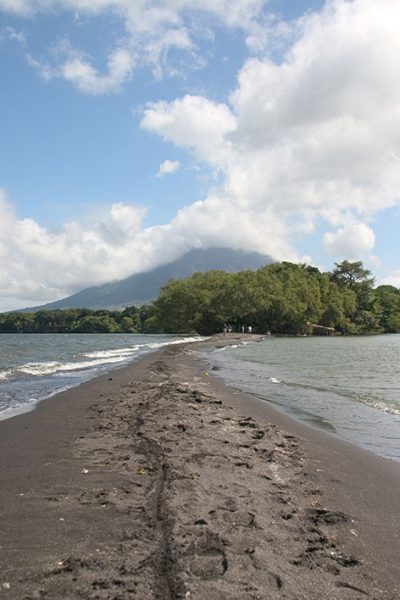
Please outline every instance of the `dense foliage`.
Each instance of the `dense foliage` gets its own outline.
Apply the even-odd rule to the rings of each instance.
[[[362,262],[343,261],[330,273],[323,273],[314,267],[285,262],[268,265],[255,271],[243,271],[239,273],[228,273],[221,271],[198,273],[185,280],[172,281],[163,288],[158,299],[154,302],[143,325],[145,331],[151,332],[180,333],[195,331],[202,334],[211,334],[222,329],[225,324],[230,324],[234,330],[240,330],[242,325],[251,325],[254,331],[290,334],[331,333],[355,334],[387,332],[400,332],[400,291],[392,286],[373,288],[374,280],[368,270],[363,267]]]
[[[252,325],[253,331],[289,334],[331,333],[354,334],[400,332],[400,289],[385,284],[374,289],[374,280],[369,271],[359,262],[342,261],[331,273],[323,273],[314,267],[284,262],[267,265],[255,271],[244,271],[237,273],[229,273],[222,271],[210,271],[196,274],[186,279],[170,281],[163,289],[155,302],[140,308],[130,307],[121,312],[115,311],[81,309],[49,310],[32,313],[17,312],[0,315],[0,333],[36,333],[40,332],[53,333],[189,333],[196,332],[206,335],[221,331],[226,323],[239,331],[242,326]]]
[[[43,310],[33,313],[15,312],[0,314],[0,333],[135,333],[140,331],[140,308],[130,307],[122,311],[95,310],[85,309],[69,309]]]

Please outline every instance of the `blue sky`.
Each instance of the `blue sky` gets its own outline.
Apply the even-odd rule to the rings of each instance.
[[[66,296],[90,285],[121,278],[174,259],[192,247],[223,245],[263,252],[278,260],[306,261],[328,270],[343,258],[363,260],[381,281],[400,286],[400,261],[398,243],[400,158],[399,119],[400,86],[397,82],[400,63],[400,44],[395,25],[400,16],[397,0],[382,0],[378,8],[375,0],[307,0],[216,0],[208,2],[195,0],[114,0],[0,0],[0,311],[37,304]]]

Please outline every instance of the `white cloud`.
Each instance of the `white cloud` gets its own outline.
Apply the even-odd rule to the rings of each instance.
[[[118,48],[110,54],[107,61],[108,71],[108,75],[99,75],[97,72],[86,59],[78,56],[72,57],[63,64],[61,68],[62,76],[67,80],[75,84],[81,91],[96,94],[100,94],[120,89],[121,86],[131,74],[134,66],[134,58],[128,50],[123,48]]]
[[[229,109],[225,104],[217,104],[203,97],[188,95],[169,103],[164,101],[149,103],[144,112],[141,124],[142,128],[161,135],[165,141],[171,142],[178,146],[193,149],[198,159],[219,167],[223,165],[227,153],[231,144],[227,136],[234,131],[236,126],[236,119]]]
[[[172,63],[168,55],[171,48],[180,51],[184,56],[183,70],[190,64],[197,67],[203,63],[204,59],[197,46],[198,40],[203,38],[209,27],[209,21],[216,21],[227,29],[238,29],[242,31],[249,48],[258,51],[265,48],[268,37],[268,29],[262,25],[268,22],[265,7],[269,0],[165,0],[161,3],[154,0],[0,0],[0,11],[15,13],[21,16],[39,16],[43,13],[57,14],[58,11],[69,10],[76,14],[83,14],[92,18],[107,15],[118,16],[123,26],[123,30],[115,41],[115,48],[106,58],[105,75],[93,66],[93,61],[80,49],[74,49],[63,59],[50,51],[48,56],[42,58],[32,55],[28,56],[29,63],[37,68],[45,79],[63,78],[72,83],[82,92],[96,95],[118,91],[123,83],[130,77],[135,66],[140,65],[150,66],[155,76],[160,78],[164,72],[174,76],[182,68]]]
[[[0,10],[12,12],[13,13],[26,15],[31,13],[32,7],[32,0],[0,0]]]
[[[132,73],[135,65],[135,58],[129,50],[124,48],[118,48],[111,52],[107,58],[107,74],[100,74],[91,64],[90,57],[72,48],[67,40],[63,40],[53,48],[51,53],[57,65],[54,65],[50,62],[40,62],[28,53],[27,58],[30,65],[37,69],[43,79],[47,81],[57,77],[62,78],[72,83],[82,92],[94,95],[98,95],[118,91]]]
[[[6,279],[14,294],[19,281],[30,282],[33,271],[41,285],[28,285],[45,298],[51,289],[59,296],[93,283],[123,276],[174,258],[191,246],[224,245],[262,251],[277,259],[301,260],[296,248],[298,238],[312,232],[322,221],[328,231],[320,241],[334,255],[350,258],[370,255],[374,247],[373,219],[379,213],[399,203],[400,175],[400,38],[398,31],[400,4],[397,0],[330,0],[322,12],[305,16],[286,33],[291,44],[278,64],[267,55],[249,58],[239,73],[236,87],[228,101],[218,103],[199,95],[188,94],[169,102],[153,102],[145,107],[141,124],[142,128],[191,153],[194,160],[218,172],[223,183],[211,189],[205,199],[181,210],[168,226],[141,229],[142,212],[134,207],[112,209],[109,219],[85,229],[75,222],[55,235],[29,220],[19,221],[3,201],[4,218],[1,223],[0,252],[6,253]],[[109,62],[109,71],[103,76],[93,69],[91,59],[80,53],[63,56],[62,66],[74,59],[78,60],[70,72],[64,72],[76,86],[96,94],[118,88],[143,56],[158,56],[168,45],[150,47],[160,37],[177,33],[176,41],[192,53],[194,41],[189,15],[208,11],[227,27],[240,27],[249,37],[256,29],[256,18],[263,4],[246,0],[236,2],[230,14],[226,0],[207,1],[200,7],[200,1],[168,0],[161,4],[123,0],[65,0],[62,6],[95,14],[105,10],[115,10],[124,17],[127,34],[145,42],[138,58],[136,45],[129,47],[128,58]],[[17,6],[36,9],[47,4],[28,1]],[[133,218],[127,231],[123,226],[128,219],[124,209]],[[0,8],[8,5],[0,0]]]
[[[296,255],[293,245],[298,237],[312,231],[317,221],[324,221],[337,228],[336,234],[328,233],[322,240],[325,246],[336,253],[369,254],[375,243],[371,226],[374,216],[399,202],[400,170],[400,81],[397,75],[400,68],[400,40],[396,26],[400,19],[400,4],[395,0],[383,0],[379,5],[373,0],[336,0],[328,3],[321,13],[306,16],[297,23],[294,33],[295,41],[279,64],[268,59],[252,58],[247,61],[239,74],[237,86],[227,104],[217,104],[203,97],[188,95],[170,102],[154,102],[143,113],[142,127],[159,134],[165,140],[192,150],[194,156],[224,174],[224,183],[219,190],[214,190],[201,209],[215,214],[210,197],[219,198],[219,210],[229,215],[234,209],[238,222],[253,217],[253,235],[259,236],[258,245],[277,259]],[[264,236],[259,224],[267,217],[274,223],[279,223],[281,228],[274,228],[274,236]],[[254,239],[243,236],[243,245],[254,245]],[[355,236],[346,242],[347,233]]]
[[[360,259],[370,255],[375,245],[375,236],[373,230],[368,226],[362,223],[350,223],[339,229],[334,233],[328,232],[324,234],[323,241],[324,245],[329,252],[337,257],[349,259]]]
[[[378,283],[381,285],[391,285],[397,288],[400,288],[400,270],[397,270],[389,276],[383,278],[381,282]]]
[[[154,261],[150,249],[147,256],[139,251],[143,239],[141,225],[145,210],[134,206],[120,203],[113,204],[108,213],[102,219],[85,228],[76,222],[66,223],[61,231],[52,232],[42,227],[32,219],[19,219],[8,201],[4,190],[0,190],[0,256],[2,268],[0,274],[0,296],[5,304],[3,309],[8,307],[8,298],[18,298],[18,305],[39,303],[67,295],[89,285],[124,277],[135,271],[145,270],[149,265],[153,267]]]
[[[165,160],[164,162],[160,164],[156,177],[160,178],[167,174],[172,174],[176,172],[180,169],[181,165],[180,161],[175,161]]]
[[[200,201],[179,211],[177,215],[170,225],[172,239],[178,232],[181,239],[185,239],[187,246],[207,247],[224,246],[240,249],[244,248],[276,257],[280,257],[295,261],[301,259],[292,246],[286,235],[286,228],[280,219],[269,209],[260,212],[249,207],[245,210],[232,198],[222,195],[220,190],[216,190],[215,194],[211,192],[205,201]]]
[[[84,228],[78,222],[68,222],[59,232],[51,232],[31,219],[19,219],[8,201],[4,190],[0,190],[0,259],[2,267],[0,274],[0,311],[40,304],[66,296],[86,287],[108,281],[121,279],[131,274],[147,270],[160,264],[170,262],[191,248],[224,245],[239,249],[243,247],[243,239],[251,242],[248,247],[262,252],[268,244],[287,256],[295,258],[289,245],[285,241],[281,224],[272,215],[241,214],[234,205],[230,206],[218,196],[211,196],[204,202],[198,202],[178,212],[177,216],[168,225],[142,228],[144,209],[121,203],[113,204],[100,220]],[[263,232],[267,241],[253,235],[256,222]]]

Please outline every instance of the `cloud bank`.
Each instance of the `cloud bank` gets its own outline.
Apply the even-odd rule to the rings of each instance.
[[[335,0],[327,4],[321,13],[306,16],[295,24],[295,41],[279,65],[268,58],[250,58],[238,74],[238,84],[226,104],[217,104],[206,98],[188,95],[170,102],[151,103],[144,112],[141,126],[179,147],[189,148],[197,160],[206,162],[224,175],[224,184],[202,204],[202,213],[215,212],[215,206],[238,222],[250,220],[262,241],[263,250],[276,258],[296,258],[295,245],[300,236],[313,231],[318,222],[330,229],[323,237],[324,247],[336,257],[359,258],[369,257],[374,247],[375,237],[371,225],[374,215],[399,203],[400,163],[400,81],[396,75],[400,66],[400,41],[395,24],[400,18],[400,4],[394,0],[384,0],[378,5],[372,0]],[[244,234],[243,244],[255,246]]]
[[[160,3],[99,0],[63,0],[62,6],[95,15],[102,11],[118,11],[130,36],[147,40],[140,58],[131,42],[110,54],[107,75],[98,75],[85,55],[71,55],[61,66],[65,78],[85,92],[100,93],[119,88],[147,52],[149,64],[160,64],[160,47],[172,42],[191,54],[195,45],[192,28],[197,13],[206,11],[226,27],[241,27],[250,48],[259,54],[249,56],[238,74],[236,87],[224,103],[192,93],[173,100],[149,102],[142,113],[141,128],[190,153],[191,159],[210,168],[222,183],[214,185],[205,198],[181,210],[167,226],[142,228],[143,211],[135,206],[114,204],[107,219],[86,230],[76,223],[66,224],[62,232],[50,233],[31,220],[18,220],[3,193],[1,202],[0,249],[3,266],[0,294],[33,302],[53,299],[94,283],[120,278],[174,258],[191,246],[225,245],[261,251],[276,259],[307,260],[297,250],[300,241],[322,227],[321,245],[336,258],[368,258],[375,247],[374,216],[399,203],[400,175],[400,38],[397,25],[400,21],[399,0],[330,0],[320,13],[309,14],[285,29],[285,40],[291,40],[279,60],[272,60],[267,44],[270,29],[266,18],[257,25],[264,3],[246,0],[227,5],[226,1],[206,2],[171,0]],[[0,0],[0,8],[25,14],[56,8],[55,0]],[[158,48],[150,49],[156,39]]]

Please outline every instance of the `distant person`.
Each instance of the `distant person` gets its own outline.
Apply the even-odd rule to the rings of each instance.
[[[226,334],[228,329],[226,325],[224,325],[223,328],[223,332],[224,336]]]
[[[248,333],[251,334],[252,332],[252,326],[248,326]]]
[[[245,326],[243,325],[242,324],[241,329],[242,334],[246,333],[245,332]]]
[[[230,325],[228,325],[228,332],[229,334],[232,333],[232,326]]]

